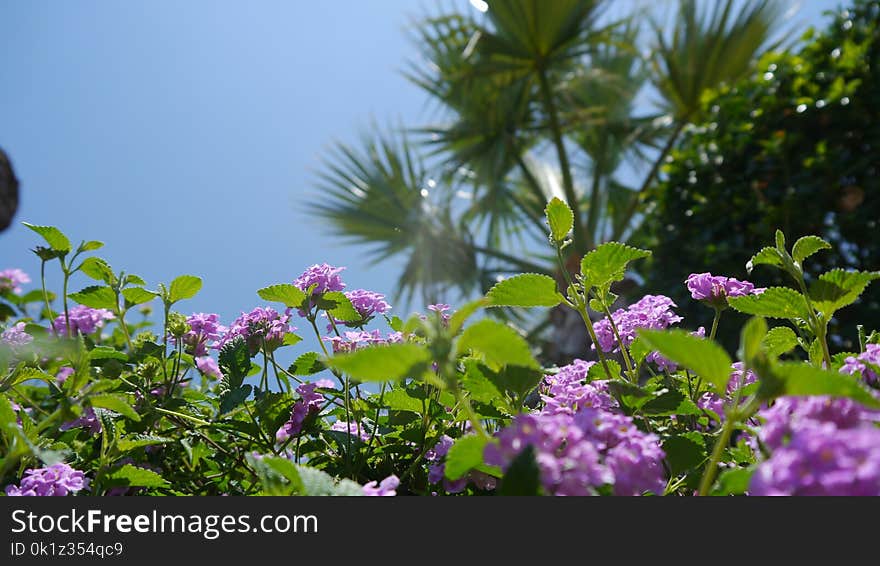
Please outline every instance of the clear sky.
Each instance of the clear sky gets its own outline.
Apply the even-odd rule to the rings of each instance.
[[[0,269],[19,266],[37,279],[40,261],[28,251],[40,238],[18,224],[22,221],[58,226],[74,240],[99,239],[108,245],[98,253],[118,269],[140,274],[151,286],[185,272],[201,276],[205,283],[201,294],[181,310],[219,312],[225,322],[261,303],[254,290],[269,284],[292,281],[307,265],[320,262],[349,266],[344,275],[350,289],[364,287],[393,295],[398,265],[368,266],[360,248],[346,248],[328,239],[319,223],[304,213],[302,204],[320,198],[314,183],[322,159],[333,140],[353,142],[370,123],[420,125],[432,116],[424,95],[399,73],[414,52],[405,30],[412,17],[436,10],[434,3],[411,0],[269,1],[170,0],[53,2],[46,0],[0,0],[0,144],[9,154],[21,183],[22,199],[15,226],[0,236]],[[821,11],[838,6],[834,0],[802,0],[797,20],[805,24],[821,22]],[[449,0],[438,5],[472,10],[468,0]],[[49,284],[57,288],[57,270]]]

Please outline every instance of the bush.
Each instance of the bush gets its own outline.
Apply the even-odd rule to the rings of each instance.
[[[685,299],[680,283],[689,272],[715,270],[737,276],[746,275],[745,266],[754,250],[768,240],[777,226],[792,238],[817,233],[833,244],[833,251],[808,265],[808,280],[835,265],[855,269],[875,269],[880,263],[880,242],[876,237],[880,215],[880,174],[877,156],[880,145],[880,1],[860,0],[852,8],[833,15],[827,29],[821,33],[809,32],[799,52],[770,54],[761,59],[754,76],[708,97],[704,102],[706,123],[690,128],[664,168],[665,180],[654,189],[641,242],[656,252],[646,288],[669,289],[677,302]],[[858,320],[871,327],[880,326],[880,288],[865,293]],[[855,347],[855,313],[841,313],[834,324],[843,348]],[[780,284],[780,275],[759,268],[751,275],[762,284]],[[686,318],[708,322],[705,315],[694,305],[682,307]],[[725,344],[735,345],[736,335],[725,330],[722,334]]]

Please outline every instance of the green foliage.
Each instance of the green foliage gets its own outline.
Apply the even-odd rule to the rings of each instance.
[[[730,377],[732,361],[726,352],[715,342],[694,336],[684,330],[675,330],[661,331],[639,330],[639,336],[644,342],[667,358],[679,364],[692,370],[710,383],[718,393],[724,394]]]
[[[444,473],[446,478],[452,480],[456,480],[460,478],[473,468],[477,468],[483,464],[483,451],[489,439],[473,435],[469,435],[458,438],[449,450],[447,455]]]
[[[181,275],[174,279],[170,285],[168,298],[171,304],[175,303],[181,300],[188,299],[194,297],[202,287],[202,280],[198,277],[190,275]]]
[[[521,274],[506,279],[493,286],[486,295],[490,306],[533,307],[553,307],[562,302],[563,298],[557,290],[556,282],[549,276],[537,274]]]
[[[348,374],[357,381],[370,382],[396,381],[407,377],[418,378],[424,371],[430,359],[430,354],[424,347],[410,343],[380,345],[363,349],[347,354],[338,355],[322,360],[327,366]]]
[[[288,307],[299,307],[306,301],[306,295],[302,290],[291,284],[277,284],[257,290],[257,294],[263,299],[272,302],[279,302]]]
[[[57,252],[66,253],[71,252],[71,244],[69,239],[57,228],[49,226],[41,226],[30,224],[25,222],[23,225],[42,236],[51,249]]]
[[[465,355],[470,351],[482,357],[490,367],[497,370],[504,366],[513,365],[534,368],[539,367],[531,353],[528,343],[513,329],[497,321],[489,319],[484,319],[466,328],[457,344],[457,350],[460,355]]]
[[[622,280],[629,263],[634,260],[651,257],[651,252],[647,250],[642,250],[616,242],[608,242],[598,247],[584,256],[581,262],[581,273],[585,286],[598,288],[601,294],[605,293],[613,282]]]
[[[574,216],[570,207],[563,201],[557,197],[553,197],[548,203],[545,209],[545,214],[550,230],[550,235],[554,242],[562,243],[573,228]]]

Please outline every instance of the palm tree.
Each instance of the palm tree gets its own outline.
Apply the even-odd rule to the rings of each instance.
[[[762,50],[768,48],[780,7],[775,0],[680,1],[671,32],[639,11],[609,22],[604,16],[611,2],[604,0],[505,0],[491,3],[485,15],[450,13],[427,17],[415,27],[414,41],[422,57],[410,63],[405,75],[426,92],[437,107],[441,123],[403,131],[391,130],[365,138],[361,150],[339,145],[326,161],[321,184],[327,195],[315,209],[347,241],[371,246],[376,262],[397,254],[408,257],[398,285],[398,296],[409,300],[418,291],[426,303],[447,297],[453,290],[463,296],[485,291],[499,276],[526,271],[556,275],[553,259],[547,252],[543,208],[551,196],[563,198],[575,212],[571,265],[600,242],[626,238],[636,227],[646,194],[683,128],[699,116],[701,98],[706,91],[743,77]],[[651,84],[662,100],[653,114],[638,115],[636,101]],[[641,170],[641,181],[633,186],[621,180]],[[646,35],[650,37],[648,56],[638,49]]]

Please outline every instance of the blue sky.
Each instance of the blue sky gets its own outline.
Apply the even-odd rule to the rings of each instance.
[[[419,125],[433,117],[423,94],[399,73],[414,52],[405,32],[408,22],[435,4],[409,0],[281,1],[80,1],[0,0],[0,144],[10,155],[22,186],[22,199],[15,227],[0,235],[0,269],[19,266],[36,278],[40,263],[29,251],[39,239],[18,222],[57,225],[74,240],[98,239],[108,243],[99,253],[116,268],[142,275],[151,286],[185,272],[201,276],[206,281],[200,295],[181,310],[219,312],[225,322],[261,303],[254,290],[269,284],[292,281],[306,266],[320,261],[349,267],[344,275],[350,289],[364,287],[393,296],[397,265],[368,266],[360,248],[346,248],[329,239],[320,223],[304,214],[302,204],[320,198],[315,183],[321,160],[334,140],[352,142],[373,123]],[[797,21],[817,24],[821,10],[837,7],[836,0],[803,0]],[[450,0],[440,5],[470,10],[469,0]],[[57,271],[49,285],[58,286]]]

